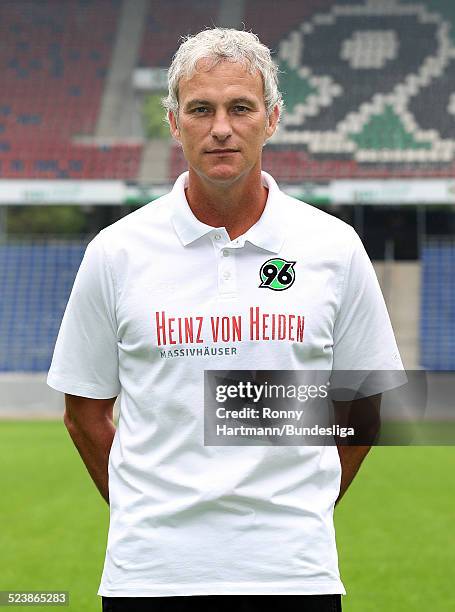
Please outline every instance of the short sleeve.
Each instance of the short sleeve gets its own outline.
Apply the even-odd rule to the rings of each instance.
[[[353,236],[350,253],[341,289],[339,310],[334,325],[333,352],[333,370],[402,370],[403,366],[386,306],[373,266],[357,233],[352,229]]]
[[[47,380],[49,386],[61,392],[96,399],[106,399],[120,394],[120,387],[118,369],[118,343],[115,310],[115,288],[110,266],[103,247],[101,235],[99,233],[88,245],[74,282],[60,327]]]

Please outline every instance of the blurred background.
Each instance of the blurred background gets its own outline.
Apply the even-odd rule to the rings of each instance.
[[[60,418],[64,398],[47,387],[45,381],[62,315],[86,245],[102,228],[165,193],[186,166],[181,150],[170,137],[160,100],[166,92],[166,71],[183,35],[216,26],[251,30],[274,52],[286,107],[279,129],[263,150],[263,169],[271,173],[284,191],[354,225],[373,261],[387,303],[405,367],[444,373],[455,369],[455,6],[454,0],[279,0],[23,0],[0,0],[0,416],[5,417],[0,455],[12,490],[18,481],[39,487],[38,499],[50,486],[64,513],[72,502],[59,497],[66,472],[56,475],[55,463],[70,470],[69,488],[77,481],[78,495],[100,504],[69,443],[63,444],[60,424],[17,423],[14,419]],[[33,562],[25,563],[27,545],[11,529],[11,560],[19,557],[17,579],[12,561],[8,585],[29,588],[33,577],[53,566],[49,558],[43,567],[39,544]],[[393,610],[424,610],[414,587],[424,575],[424,567],[400,599],[391,593],[386,605]],[[449,544],[431,534],[434,551],[424,563],[438,568]],[[90,557],[97,573],[104,544],[94,536],[95,544],[72,543],[85,551],[95,546]],[[347,610],[382,610],[369,601],[367,585]],[[381,467],[382,479],[413,455],[392,459],[394,449],[384,449],[392,453]],[[53,528],[52,511],[42,506],[43,527],[32,521],[37,535]],[[454,598],[445,582],[437,585],[441,611]],[[95,532],[103,513],[99,508],[87,517],[87,534]],[[9,519],[21,530],[26,516],[12,503]],[[366,540],[378,552],[385,533],[371,535],[365,523]],[[96,576],[89,600],[82,596],[75,610],[92,610]],[[428,523],[428,516],[410,531],[410,544]],[[438,487],[433,493],[434,504],[439,498],[447,516],[446,499]],[[429,467],[418,455],[409,466]],[[443,456],[446,471],[455,464],[452,456]],[[379,480],[382,488],[371,496],[386,492],[389,481]],[[15,501],[25,513],[26,494]],[[38,475],[48,474],[50,480],[31,482]],[[389,533],[389,547],[401,531]],[[369,546],[363,551],[376,567]],[[46,464],[37,469],[37,453]],[[59,560],[54,576],[66,565]],[[362,529],[358,515],[352,528]],[[352,576],[357,576],[360,567],[353,565]],[[415,512],[414,503],[405,512]]]

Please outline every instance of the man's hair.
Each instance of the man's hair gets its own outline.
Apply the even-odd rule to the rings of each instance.
[[[177,121],[179,108],[178,91],[179,82],[182,77],[191,78],[196,71],[196,64],[200,59],[209,59],[209,70],[222,61],[241,62],[252,75],[258,70],[262,76],[264,87],[264,100],[267,117],[272,113],[274,106],[278,104],[280,115],[284,105],[281,93],[278,88],[278,68],[271,57],[270,49],[260,42],[259,38],[251,32],[237,30],[230,28],[204,29],[195,35],[183,36],[181,44],[174,56],[168,72],[168,96],[162,99],[162,104],[167,111],[172,111]],[[166,115],[166,122],[170,123]]]

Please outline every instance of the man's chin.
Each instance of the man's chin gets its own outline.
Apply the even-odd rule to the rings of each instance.
[[[246,169],[241,170],[225,166],[222,168],[212,168],[208,170],[204,170],[193,168],[201,179],[214,184],[223,185],[229,185],[234,183],[245,175],[249,171]]]

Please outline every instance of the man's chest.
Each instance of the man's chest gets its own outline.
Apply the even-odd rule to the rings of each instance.
[[[129,258],[126,263],[118,296],[117,311],[118,332],[123,354],[147,356],[151,359],[165,359],[172,355],[191,356],[195,358],[218,354],[242,356],[247,360],[249,355],[271,349],[284,355],[290,352],[297,353],[304,361],[331,347],[334,322],[338,306],[339,272],[335,262],[308,257],[300,250],[289,248],[278,254],[269,253],[249,245],[239,248],[223,249],[217,252],[209,244],[198,249],[186,249],[184,254],[170,251],[139,258]]]

